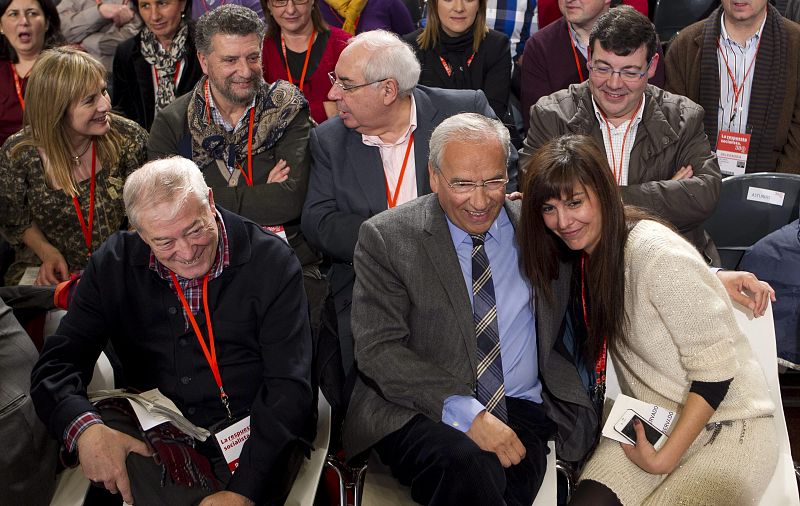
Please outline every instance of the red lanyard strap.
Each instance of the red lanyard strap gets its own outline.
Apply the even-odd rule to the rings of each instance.
[[[396,206],[404,177],[404,175],[412,146],[414,141],[414,135],[412,131],[409,139],[398,180],[393,196],[390,190],[388,179],[385,173],[385,187],[388,205],[389,210],[390,209]]]
[[[253,187],[252,166],[252,150],[255,108],[251,107],[249,115],[248,140],[247,159],[247,173],[237,161],[234,166],[239,170],[244,178],[247,185]],[[211,107],[209,82],[207,79],[204,86],[204,93],[206,102],[207,116],[207,121],[211,124]]]
[[[609,148],[611,152],[612,160],[612,170],[617,184],[620,185],[623,170],[625,145],[627,137],[635,118],[635,116],[630,119],[625,131],[623,138],[620,155],[620,160],[618,168],[616,161],[608,118],[602,110],[598,108],[601,116],[605,122],[609,143]],[[642,96],[639,101],[635,109],[637,113],[645,96]]]
[[[576,44],[568,27],[568,35],[570,39],[570,43],[571,47],[574,57],[575,64],[580,78],[580,82],[584,82],[584,78],[578,54],[576,47]]]
[[[185,311],[187,317],[193,329],[219,389],[221,401],[226,410],[229,419],[233,419],[229,406],[229,400],[227,395],[224,390],[217,360],[215,345],[215,341],[208,303],[207,289],[209,275],[207,274],[203,277],[202,291],[202,298],[209,338],[209,345],[207,346],[198,325],[176,276],[173,271],[169,273],[171,277],[177,294]]]
[[[760,49],[761,39],[760,37],[755,54],[743,77],[741,84],[737,85],[734,74],[729,64],[725,53],[722,49],[718,39],[717,43],[717,47],[722,57],[726,67],[727,72],[729,76],[734,93],[734,100],[731,121],[734,119],[738,109],[739,98],[744,87],[748,76],[753,67]]]
[[[595,387],[598,391],[605,388],[606,376],[607,348],[607,340],[604,338],[601,352],[597,359],[595,366],[596,379],[595,380]],[[584,252],[581,257],[581,299],[583,312],[583,316],[587,331],[587,334],[591,332],[589,323],[585,281],[585,261],[588,256]]]
[[[11,68],[12,74],[14,81],[15,87],[19,102],[23,111],[24,111],[25,105],[24,99],[21,86],[21,79],[18,74],[13,63],[9,62]]]
[[[181,60],[178,60],[176,63],[175,71],[173,75],[173,82],[176,86],[178,81],[181,65]],[[158,88],[159,82],[158,73],[155,65],[152,65],[155,81],[156,88]]]
[[[448,77],[452,76],[452,68],[446,60],[441,56],[439,56],[440,61],[444,69],[448,76]],[[466,66],[469,67],[474,59],[476,53],[473,52],[466,62]]]
[[[302,93],[312,47],[314,41],[317,33],[314,29],[309,40],[304,62],[298,87]],[[286,46],[284,37],[281,33],[281,45],[288,79],[291,84],[295,84],[289,67]]]
[[[92,141],[92,157],[90,181],[90,196],[88,220],[88,227],[83,215],[77,195],[72,197],[73,202],[78,218],[79,223],[81,227],[87,249],[87,256],[91,256],[92,252],[92,236],[95,199],[96,171],[96,154],[94,141]]]

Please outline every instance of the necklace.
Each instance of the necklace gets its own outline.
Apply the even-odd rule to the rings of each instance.
[[[92,144],[91,139],[86,145],[86,146],[80,154],[72,156],[73,161],[76,166],[80,166],[81,162],[80,163],[80,158],[87,152],[89,148]]]

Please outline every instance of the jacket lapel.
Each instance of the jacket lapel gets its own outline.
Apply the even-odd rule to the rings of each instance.
[[[373,146],[367,146],[362,142],[361,134],[353,130],[347,137],[347,144],[346,148],[347,156],[345,165],[348,176],[356,179],[356,184],[349,186],[361,188],[365,201],[369,206],[370,215],[374,215],[386,210],[388,206],[386,198],[385,181],[382,159],[378,148]]]
[[[429,144],[431,135],[436,126],[444,119],[438,109],[431,101],[427,94],[418,88],[414,89],[414,99],[416,103],[417,121],[417,127],[414,133],[414,155],[417,180],[417,186],[418,196],[425,195],[431,193],[427,168],[429,157]]]

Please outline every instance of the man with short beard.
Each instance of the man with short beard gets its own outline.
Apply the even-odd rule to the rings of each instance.
[[[311,127],[308,105],[302,93],[287,81],[265,83],[262,76],[261,50],[265,32],[264,24],[252,10],[238,5],[224,5],[201,16],[196,24],[195,39],[200,65],[205,75],[191,91],[158,113],[151,128],[148,155],[151,160],[176,154],[191,159],[199,166],[219,205],[271,229],[288,241],[300,259],[312,314],[312,326],[316,327],[317,318],[327,287],[320,274],[318,255],[310,249],[300,230],[300,215],[305,198],[309,172],[308,140]]]

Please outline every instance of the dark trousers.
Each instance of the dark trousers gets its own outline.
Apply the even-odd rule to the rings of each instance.
[[[530,506],[542,483],[546,469],[547,441],[554,434],[555,426],[546,416],[543,406],[524,400],[506,397],[509,425],[526,448],[526,457],[518,464],[504,469],[495,453],[482,450],[465,434],[441,422],[435,422],[422,415],[417,415],[402,428],[381,440],[375,448],[382,461],[391,468],[392,474],[403,484],[411,487],[411,495],[416,502],[433,505],[498,505]]]

